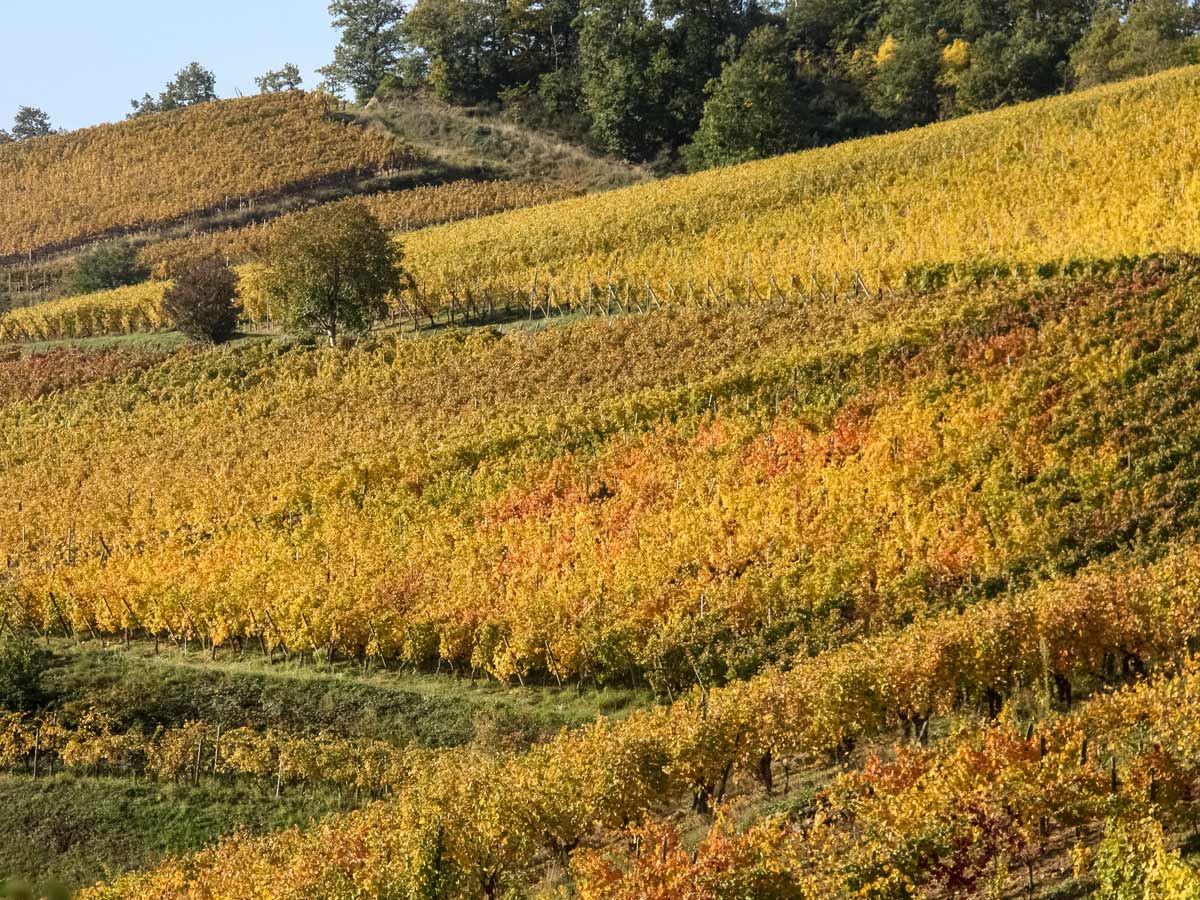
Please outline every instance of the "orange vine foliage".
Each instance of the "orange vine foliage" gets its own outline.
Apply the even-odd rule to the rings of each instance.
[[[1192,372],[1197,350],[1183,336],[1198,326],[1189,271],[1151,264],[1126,277],[1012,293],[948,294],[876,304],[667,313],[530,334],[454,334],[431,340],[384,339],[347,353],[266,344],[180,357],[128,378],[0,409],[5,438],[0,453],[0,558],[13,585],[10,616],[45,629],[203,637],[220,645],[260,636],[268,646],[481,670],[501,679],[647,678],[662,694],[725,681],[912,620],[1002,594],[1108,556],[1134,534],[1160,550],[1190,526],[1192,513],[1174,500],[1195,472]]]

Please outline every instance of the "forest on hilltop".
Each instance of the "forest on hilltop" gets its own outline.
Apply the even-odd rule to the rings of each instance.
[[[427,89],[449,104],[498,104],[518,120],[564,134],[631,161],[656,161],[663,168],[723,165],[915,126],[1200,61],[1200,11],[1191,0],[923,0],[801,0],[784,4],[754,0],[521,0],[417,0],[410,8],[390,0],[332,3],[335,23],[346,26],[346,37],[325,73],[328,85],[366,100],[382,91]],[[361,42],[368,26],[373,40]]]

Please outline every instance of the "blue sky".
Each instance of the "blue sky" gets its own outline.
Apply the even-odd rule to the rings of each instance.
[[[255,93],[254,77],[290,61],[299,65],[309,88],[319,81],[313,70],[329,62],[338,35],[331,29],[327,0],[69,0],[55,3],[44,0],[0,0],[0,29],[5,34],[0,55],[0,128],[8,128],[18,104],[45,108],[56,127],[75,128],[123,118],[130,111],[129,101],[148,92],[157,94],[176,71],[195,59],[216,73],[218,94],[224,97]]]

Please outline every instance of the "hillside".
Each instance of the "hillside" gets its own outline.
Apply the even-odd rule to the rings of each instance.
[[[827,292],[837,278],[844,287],[854,286],[856,272],[872,290],[904,285],[909,277],[988,277],[994,270],[1192,248],[1200,226],[1199,150],[1189,127],[1200,109],[1200,68],[1188,69],[890,135],[428,231],[405,241],[409,262],[425,292],[438,296],[455,279],[478,293],[528,292],[532,283],[564,303],[612,285],[644,297],[648,283],[660,298],[769,297],[811,289],[810,276]],[[1099,171],[1120,172],[1120,178],[1096,178]]]
[[[294,218],[315,205],[363,196],[387,227],[404,231],[517,208],[647,179],[642,169],[592,154],[478,110],[468,115],[413,96],[352,113],[319,96],[293,92],[210,103],[0,149],[0,187],[21,198],[0,213],[0,288],[7,287],[18,308],[60,297],[78,251],[113,235],[128,237],[140,247],[141,262],[151,270],[195,254],[216,251],[242,263],[260,253],[283,218]]]
[[[847,766],[828,799],[879,816],[879,838],[852,846],[834,818],[814,836],[782,826],[780,858],[887,859],[915,884],[944,885],[957,837],[974,825],[959,816],[963,790],[1001,808],[1019,790],[1024,810],[1001,828],[998,842],[1082,822],[1099,827],[1110,809],[1108,769],[1115,753],[1121,804],[1175,821],[1191,808],[1165,806],[1168,788],[1196,774],[1186,741],[1197,707],[1166,699],[1195,680],[1106,699],[1105,686],[1185,659],[1195,634],[1195,309],[1195,262],[1151,261],[1108,276],[860,303],[662,313],[542,331],[385,341],[350,352],[262,346],[180,357],[4,407],[3,492],[18,502],[5,519],[3,551],[10,560],[9,616],[49,632],[137,634],[210,642],[217,653],[251,642],[282,652],[479,670],[510,682],[645,681],[675,705],[558,740],[525,756],[443,756],[406,771],[394,800],[266,844],[238,840],[188,866],[121,883],[112,896],[157,896],[163,884],[195,883],[197,897],[249,872],[277,886],[271,896],[372,895],[421,883],[403,863],[439,829],[458,896],[473,896],[492,878],[513,890],[540,877],[542,853],[577,845],[612,848],[619,824],[691,796],[701,814],[725,795],[749,799],[784,777],[838,760]],[[956,737],[859,770],[854,748],[949,726]],[[910,801],[926,812],[899,820],[932,855],[909,861],[885,823]],[[938,796],[906,772],[958,771]],[[1037,744],[1020,737],[1033,720],[1056,764],[1040,768]],[[605,882],[580,854],[571,872],[580,885]],[[1147,739],[1127,743],[1148,708],[1158,710]],[[823,865],[803,877],[848,879]],[[1080,756],[1079,734],[1101,750]],[[983,849],[976,870],[997,864]]]
[[[1188,125],[1200,110],[1200,69],[1188,69],[892,135],[684,178],[677,178],[419,231],[403,236],[406,264],[416,279],[416,293],[399,299],[403,310],[435,311],[468,294],[474,303],[519,301],[547,309],[635,308],[694,305],[928,287],[961,280],[975,282],[1006,274],[1049,275],[1089,260],[1192,249],[1200,227],[1196,148]],[[70,330],[78,303],[67,301],[61,316],[52,307],[39,311],[46,318],[23,328],[44,338],[88,334]],[[137,289],[104,301],[130,307],[133,321],[155,321],[153,293]],[[1121,179],[1095,179],[1097,169],[1119,167]],[[22,333],[9,322],[10,341]]]
[[[361,121],[378,132],[391,134],[423,162],[420,176],[427,184],[359,196],[386,227],[397,232],[408,232],[435,225],[536,205],[601,189],[624,186],[649,177],[640,169],[587,151],[504,120],[490,112],[452,109],[418,97],[407,97],[383,103],[373,102],[361,113]],[[238,228],[215,229],[199,235],[150,242],[141,253],[144,263],[154,266],[207,250],[218,250],[239,263],[262,256],[278,226],[303,214],[302,209]]]
[[[12,199],[0,209],[0,258],[43,253],[118,232],[133,231],[323,184],[345,183],[413,165],[417,157],[400,143],[332,117],[326,101],[300,91],[224,101],[0,147],[0,192]]]
[[[1193,124],[1200,112],[1200,67],[919,129],[698,175],[556,200],[597,183],[560,183],[527,163],[604,168],[460,111],[376,106],[365,112],[423,158],[454,168],[478,153],[512,160],[501,184],[447,183],[366,200],[395,231],[415,283],[374,331],[342,347],[271,334],[216,347],[135,346],[0,354],[0,622],[1,642],[0,787],[26,820],[31,796],[83,807],[79,821],[111,822],[109,797],[128,791],[127,845],[69,837],[42,854],[26,840],[8,857],[40,879],[67,865],[85,900],[389,898],[588,900],[1194,899],[1200,896],[1200,416],[1200,198]],[[19,341],[162,330],[161,281],[16,311],[0,319],[0,339]],[[249,260],[271,239],[271,223],[159,247],[166,254],[212,245]],[[196,804],[200,827],[181,827],[180,804]]]
[[[493,112],[479,109],[454,107],[426,98],[410,97],[371,102],[365,111],[368,118],[379,123],[402,141],[449,168],[485,171],[498,178],[535,183],[571,184],[589,190],[620,187],[650,179],[644,168],[590,152],[565,141],[505,119]]]

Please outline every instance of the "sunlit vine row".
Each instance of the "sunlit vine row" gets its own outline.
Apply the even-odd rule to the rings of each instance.
[[[151,732],[118,730],[103,714],[91,712],[74,728],[65,727],[54,718],[37,720],[12,713],[0,713],[0,769],[42,775],[65,769],[81,775],[99,774],[142,775],[175,782],[219,775],[245,776],[276,781],[281,785],[322,784],[357,793],[362,798],[379,797],[401,788],[430,752],[402,748],[377,740],[340,738],[326,733],[308,737],[246,727],[221,730],[201,721]]]
[[[165,282],[146,282],[141,284],[13,309],[0,315],[0,343],[21,343],[161,331],[169,325],[162,304]]]

